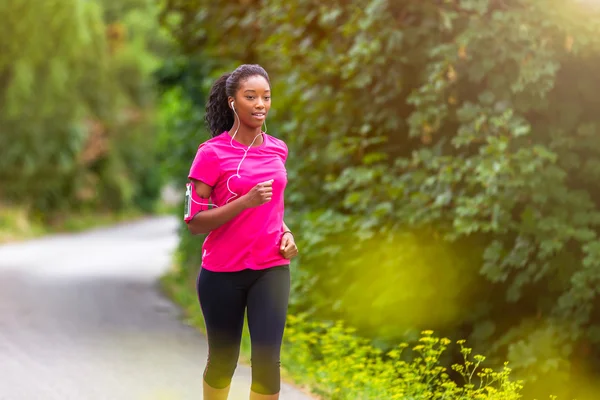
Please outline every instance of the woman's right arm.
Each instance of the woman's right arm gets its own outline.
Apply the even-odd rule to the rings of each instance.
[[[228,222],[246,209],[261,205],[271,200],[272,194],[272,180],[258,184],[246,194],[228,203],[213,209],[198,212],[188,224],[188,231],[194,235],[206,234]],[[212,187],[200,181],[192,179],[196,193],[201,199],[208,201],[212,192]]]

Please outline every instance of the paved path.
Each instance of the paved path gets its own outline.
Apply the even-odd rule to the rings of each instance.
[[[196,330],[181,323],[178,309],[161,295],[157,287],[157,279],[169,266],[171,253],[177,243],[175,219],[165,217],[73,235],[58,235],[27,242],[0,246],[0,400],[201,400],[202,374],[206,358],[206,340]],[[248,367],[239,365],[229,400],[248,399],[250,372]],[[281,400],[307,400],[311,398],[284,384]]]

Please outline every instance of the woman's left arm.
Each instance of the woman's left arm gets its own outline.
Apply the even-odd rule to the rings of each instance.
[[[292,233],[288,226],[283,221],[283,229],[284,233],[281,238],[280,253],[287,259],[292,259],[298,255],[298,250]]]

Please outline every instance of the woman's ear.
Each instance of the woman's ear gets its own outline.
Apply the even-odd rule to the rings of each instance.
[[[231,109],[234,109],[235,105],[235,102],[233,97],[229,96],[228,99],[228,104]]]

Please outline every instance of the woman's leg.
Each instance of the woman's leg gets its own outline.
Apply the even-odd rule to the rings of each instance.
[[[280,352],[285,325],[290,291],[290,272],[288,266],[272,268],[262,271],[260,276],[249,289],[247,302],[248,312],[248,325],[250,333],[252,346],[252,384],[250,400],[275,400],[279,398],[280,384]]]
[[[204,400],[227,400],[230,384],[238,361],[246,303],[246,292],[244,286],[239,284],[240,273],[219,273],[202,269],[200,273],[197,286],[199,299],[205,322],[207,333],[209,349],[209,354],[206,368],[204,372]]]

